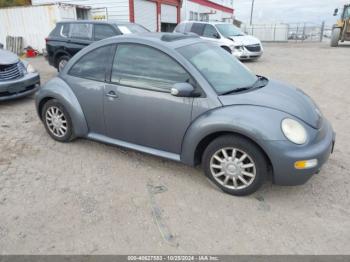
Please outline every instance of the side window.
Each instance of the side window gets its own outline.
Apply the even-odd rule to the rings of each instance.
[[[112,26],[104,24],[95,24],[94,27],[94,39],[96,40],[100,40],[117,35],[117,33],[115,29]]]
[[[185,28],[186,24],[184,23],[180,23],[182,24],[178,24],[175,29],[174,31],[180,33],[184,33],[185,32]]]
[[[191,28],[193,24],[194,23],[186,23],[185,30],[185,32],[191,32]]]
[[[209,24],[206,24],[203,32],[203,37],[213,38],[217,38],[218,33],[216,29],[214,28],[215,27]]]
[[[117,51],[113,65],[111,81],[118,84],[134,87],[159,91],[170,91],[174,83],[188,82],[190,78],[189,74],[175,61],[167,55],[153,48],[136,44],[121,44],[117,47]]]
[[[195,33],[200,36],[202,36],[205,24],[199,23],[193,23],[192,27],[191,28],[191,32]]]
[[[60,29],[60,36],[67,38],[69,34],[70,25],[67,23],[66,24],[62,24],[62,25]]]
[[[113,48],[112,44],[107,46],[104,46],[93,50],[86,54],[75,63],[70,70],[68,74],[78,77],[83,78],[100,81],[105,81],[106,66],[106,62],[111,55]]]
[[[80,23],[72,23],[70,27],[69,34],[70,37],[73,38],[78,39],[91,40],[92,38],[92,24]]]

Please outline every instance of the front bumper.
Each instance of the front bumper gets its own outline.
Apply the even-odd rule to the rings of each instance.
[[[263,52],[262,47],[261,50],[258,52],[254,52],[247,50],[244,46],[244,48],[239,50],[235,49],[232,52],[233,55],[240,60],[250,60],[257,59],[262,56]]]
[[[17,79],[6,81],[0,81],[0,101],[9,100],[18,98],[30,95],[36,92],[40,87],[40,77],[38,73],[29,73],[19,79]]]
[[[329,122],[324,119],[322,127],[317,132],[317,136],[315,136],[312,142],[308,142],[308,145],[297,146],[288,141],[268,141],[268,154],[272,163],[273,169],[273,183],[280,185],[286,185],[290,186],[295,185],[300,185],[306,183],[314,174],[318,173],[323,165],[328,159],[333,150],[335,142],[335,134]],[[304,169],[296,169],[294,166],[294,162],[302,160],[310,160],[312,159],[317,159],[317,164],[315,167]]]

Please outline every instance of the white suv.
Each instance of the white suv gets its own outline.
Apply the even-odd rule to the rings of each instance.
[[[220,22],[208,22],[188,21],[184,21],[177,25],[174,32],[185,33],[194,33],[198,35],[202,38],[212,42],[216,43],[226,50],[228,51],[241,60],[249,60],[258,59],[263,53],[263,48],[261,43],[259,39],[250,35],[247,35],[244,33],[237,27],[232,24],[228,23]]]

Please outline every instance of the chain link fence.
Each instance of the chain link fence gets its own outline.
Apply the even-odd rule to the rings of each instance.
[[[244,32],[250,35],[254,35],[262,41],[267,42],[320,42],[325,41],[331,37],[332,28],[325,26],[325,22],[319,24],[311,23],[298,23],[288,24],[284,23],[252,25],[242,25],[241,28]]]

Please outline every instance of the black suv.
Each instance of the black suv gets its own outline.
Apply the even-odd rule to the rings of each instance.
[[[96,41],[113,36],[125,34],[147,32],[149,31],[142,26],[137,24],[126,22],[100,21],[88,21],[78,20],[80,21],[58,22],[50,34],[46,39],[47,58],[50,65],[54,66],[59,71],[64,67],[71,57],[83,48],[95,41]]]

